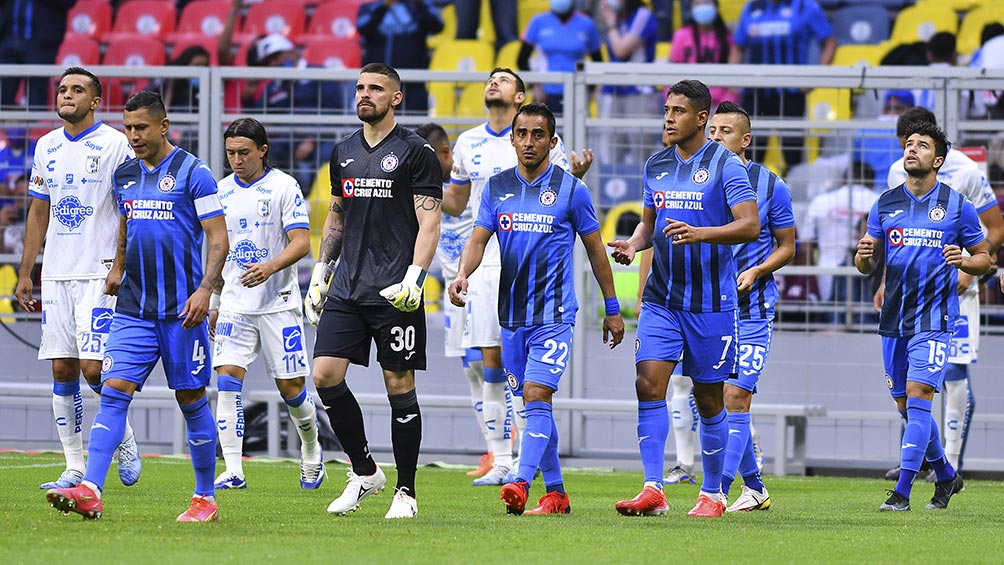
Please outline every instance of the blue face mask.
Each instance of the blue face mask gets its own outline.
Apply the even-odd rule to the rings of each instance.
[[[700,4],[692,7],[691,13],[694,20],[698,25],[711,25],[716,20],[717,14],[717,8],[712,4]]]
[[[198,90],[200,85],[200,79],[197,77],[193,78],[190,78],[190,85],[193,90]]]
[[[550,11],[558,15],[565,15],[571,12],[573,8],[573,0],[550,0]]]

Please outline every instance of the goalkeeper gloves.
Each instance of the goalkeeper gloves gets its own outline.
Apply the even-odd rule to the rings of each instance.
[[[413,312],[421,305],[423,294],[423,287],[426,276],[426,271],[418,265],[410,265],[407,270],[403,280],[399,283],[393,284],[380,291],[381,295],[396,308],[404,312]]]
[[[325,302],[328,289],[333,273],[333,263],[325,263],[319,262],[314,265],[309,285],[304,302],[305,309],[305,313],[308,323],[316,327],[318,322]]]

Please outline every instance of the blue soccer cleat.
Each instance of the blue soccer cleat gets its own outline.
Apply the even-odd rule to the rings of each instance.
[[[696,484],[694,476],[693,470],[686,466],[678,464],[664,477],[663,481],[664,485]]]
[[[130,439],[123,441],[118,447],[116,455],[118,466],[118,472],[122,483],[126,486],[132,486],[139,480],[142,467],[142,462],[138,451],[138,447],[134,434]]]
[[[83,472],[73,469],[66,469],[56,481],[49,482],[41,484],[39,488],[44,490],[55,489],[68,489],[78,486],[82,480],[83,476]]]
[[[244,477],[232,472],[225,471],[214,481],[214,490],[224,490],[245,489],[248,487]]]
[[[316,463],[306,463],[301,460],[300,466],[301,472],[300,480],[301,488],[306,489],[318,489],[323,482],[325,477],[325,468],[323,462]]]

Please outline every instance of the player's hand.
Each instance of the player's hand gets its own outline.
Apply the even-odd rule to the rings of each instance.
[[[380,291],[381,295],[392,305],[399,310],[405,312],[414,312],[421,304],[423,293],[423,287],[427,272],[421,267],[416,265],[410,265],[402,281],[391,285]]]
[[[881,284],[873,296],[873,308],[876,312],[881,313],[884,300],[884,292],[885,288],[884,284]]]
[[[623,265],[629,265],[632,263],[636,253],[634,246],[627,241],[623,240],[617,240],[606,243],[612,250],[611,255],[616,262]]]
[[[333,273],[333,266],[329,263],[317,262],[313,268],[309,286],[304,300],[305,316],[308,322],[313,326],[317,326],[326,298],[327,293]]]
[[[961,247],[957,245],[952,245],[951,244],[943,246],[943,255],[947,264],[957,268],[961,266],[963,258],[963,255]]]
[[[245,270],[241,275],[240,281],[242,285],[249,288],[257,286],[266,282],[275,271],[271,267],[271,262],[266,263],[246,264],[244,266]]]
[[[574,150],[569,154],[570,167],[570,172],[577,178],[582,179],[592,164],[594,155],[592,150],[583,148],[582,151],[582,158],[581,160]]]
[[[666,237],[671,239],[674,245],[682,245],[701,242],[698,232],[698,229],[683,222],[667,218],[666,221],[666,227],[664,227],[663,232]]]
[[[208,315],[209,319],[209,336],[210,340],[215,340],[215,330],[218,319],[219,309],[211,308]]]
[[[858,241],[856,251],[858,256],[862,259],[872,259],[874,256],[874,239],[867,235]]]
[[[603,343],[608,344],[611,350],[622,342],[624,336],[625,328],[623,320],[620,314],[616,314],[611,316],[605,316],[603,323]]]
[[[460,307],[466,306],[466,302],[462,296],[466,296],[468,287],[468,278],[459,276],[449,284],[448,291],[451,303],[455,306]]]
[[[15,295],[22,309],[30,312],[34,311],[36,301],[33,296],[33,282],[30,276],[19,276],[15,291]]]
[[[178,318],[183,318],[182,329],[192,329],[204,322],[209,311],[209,307],[211,291],[203,287],[199,287],[186,301],[183,309]]]
[[[737,279],[737,291],[740,296],[748,294],[756,280],[760,277],[759,276],[755,268],[751,268],[740,273]]]
[[[121,283],[124,274],[120,268],[117,268],[113,265],[106,276],[105,280],[104,291],[103,289],[104,294],[112,296],[117,296]]]

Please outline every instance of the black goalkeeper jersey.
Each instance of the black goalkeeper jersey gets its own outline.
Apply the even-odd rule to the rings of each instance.
[[[443,195],[442,174],[439,161],[432,147],[422,138],[407,128],[397,125],[376,147],[370,147],[365,140],[361,129],[335,146],[331,154],[330,167],[332,194],[342,196],[344,213],[344,233],[341,253],[328,294],[349,303],[383,305],[387,302],[378,292],[384,288],[401,281],[413,259],[414,247],[419,229],[413,196],[424,195],[441,199]]]

